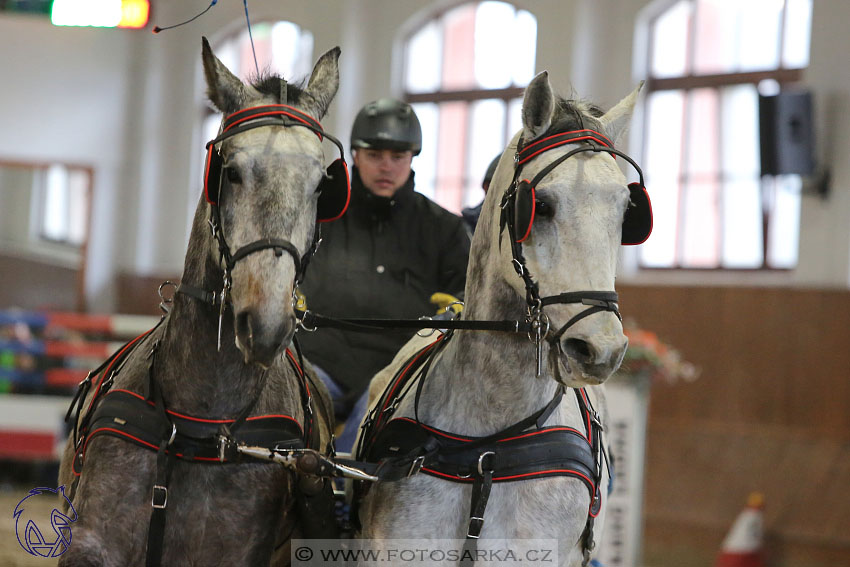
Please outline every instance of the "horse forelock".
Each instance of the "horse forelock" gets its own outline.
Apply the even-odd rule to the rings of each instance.
[[[302,95],[305,94],[305,86],[306,79],[302,79],[294,83],[286,82],[286,100],[281,100],[281,81],[286,80],[281,76],[271,72],[264,72],[257,77],[251,80],[251,86],[264,95],[272,97],[279,104],[297,105],[301,100]]]
[[[558,133],[584,129],[601,131],[601,122],[597,119],[604,114],[604,109],[589,101],[580,99],[569,99],[558,95],[555,106],[550,127],[540,138],[544,138]]]

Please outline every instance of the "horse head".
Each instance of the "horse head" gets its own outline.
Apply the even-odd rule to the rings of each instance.
[[[220,133],[208,146],[208,161],[205,176],[206,214],[213,228],[207,242],[207,254],[224,274],[224,295],[232,308],[236,341],[246,363],[253,362],[267,368],[282,346],[289,344],[296,329],[296,318],[292,300],[303,263],[309,261],[317,220],[317,204],[325,178],[322,138],[332,138],[323,132],[319,123],[336,93],[339,85],[338,64],[339,48],[331,49],[318,60],[305,87],[293,85],[276,76],[261,77],[253,84],[243,83],[216,57],[205,38],[203,44],[203,64],[210,102],[225,115]]]
[[[490,217],[501,218],[500,227],[489,227],[490,236],[499,239],[501,276],[526,301],[530,313],[536,307],[546,315],[538,318],[549,346],[549,364],[557,364],[556,378],[571,387],[603,383],[620,365],[628,344],[620,319],[614,289],[616,268],[624,218],[630,203],[630,187],[614,158],[621,156],[634,166],[630,158],[613,149],[623,140],[640,87],[606,113],[588,103],[555,97],[545,71],[534,78],[525,91],[522,109],[522,128],[500,159],[491,187],[504,187],[491,197],[491,208],[501,203],[501,212],[492,211]]]

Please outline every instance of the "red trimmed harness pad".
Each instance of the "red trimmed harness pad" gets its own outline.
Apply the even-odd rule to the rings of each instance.
[[[425,474],[454,482],[474,483],[480,456],[487,451],[494,454],[488,461],[493,471],[493,482],[506,482],[558,476],[570,476],[583,482],[588,489],[591,499],[590,517],[595,517],[599,512],[602,499],[594,498],[599,488],[594,480],[600,477],[593,447],[598,446],[600,431],[594,425],[589,409],[589,401],[584,389],[575,390],[586,432],[564,426],[549,426],[500,439],[487,445],[477,445],[468,451],[457,451],[457,447],[476,442],[479,438],[450,433],[421,423],[407,417],[391,418],[383,423],[384,416],[390,416],[395,405],[394,393],[402,391],[424,361],[426,353],[438,344],[439,340],[418,351],[386,389],[379,406],[381,410],[376,419],[373,428],[366,428],[362,446],[358,448],[357,459],[369,462],[378,462],[409,457],[412,465],[430,439],[436,440],[440,448],[431,454],[425,455],[421,470]]]
[[[85,453],[91,440],[103,434],[120,438],[156,452],[164,434],[160,430],[161,418],[153,402],[134,392],[117,389],[109,392],[102,397],[92,415],[84,441],[78,448],[73,467],[76,476],[81,474]],[[167,451],[175,451],[175,456],[181,459],[202,462],[220,462],[219,455],[218,433],[220,426],[234,423],[233,419],[213,419],[197,418],[166,410],[170,420],[178,431]],[[233,433],[237,442],[256,446],[298,448],[305,447],[303,429],[296,419],[287,415],[265,415],[247,418],[243,426]]]
[[[120,438],[156,452],[163,437],[171,432],[162,432],[162,418],[153,401],[137,393],[122,389],[109,390],[102,394],[104,381],[114,366],[119,365],[151,330],[124,345],[109,361],[101,375],[81,425],[81,437],[74,440],[77,444],[73,467],[74,475],[80,476],[89,442],[97,436],[108,435]],[[193,417],[166,409],[167,415],[176,428],[176,436],[166,452],[173,450],[178,458],[200,462],[231,462],[228,458],[221,460],[218,435],[221,426],[233,424],[235,419],[214,419]],[[312,418],[307,420],[304,427],[292,416],[280,414],[247,417],[245,423],[232,435],[237,443],[269,447],[302,448],[312,444],[314,429]],[[307,398],[312,398],[308,382],[301,367],[290,349],[286,349],[286,357],[298,375]]]

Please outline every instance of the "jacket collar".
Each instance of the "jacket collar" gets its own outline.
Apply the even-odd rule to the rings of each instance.
[[[352,176],[351,188],[352,188],[350,209],[349,213],[353,213],[359,217],[375,221],[386,220],[392,216],[395,211],[405,209],[412,201],[414,196],[415,174],[412,170],[405,184],[391,197],[384,197],[373,194],[363,183],[359,175],[358,169],[354,165]]]

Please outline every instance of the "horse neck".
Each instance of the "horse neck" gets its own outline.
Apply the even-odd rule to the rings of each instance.
[[[243,409],[264,379],[264,372],[257,366],[244,364],[242,355],[235,345],[232,311],[227,310],[222,318],[221,350],[218,346],[219,309],[184,294],[176,294],[157,355],[155,377],[170,408],[200,415],[234,416]],[[209,291],[218,291],[222,288],[223,272],[208,252],[210,239],[205,216],[200,213],[206,208],[201,204],[195,218],[187,252],[181,282]]]
[[[473,331],[458,331],[448,343],[435,363],[425,386],[428,397],[423,396],[419,415],[425,421],[461,434],[482,435],[493,433],[526,417],[546,405],[554,396],[557,385],[550,375],[546,360],[549,345],[543,347],[543,375],[536,376],[536,348],[525,334]],[[465,295],[464,320],[522,320],[525,315],[525,300],[505,281],[498,246],[489,246],[495,240],[486,237],[490,227],[486,221],[477,231],[471,248]]]

